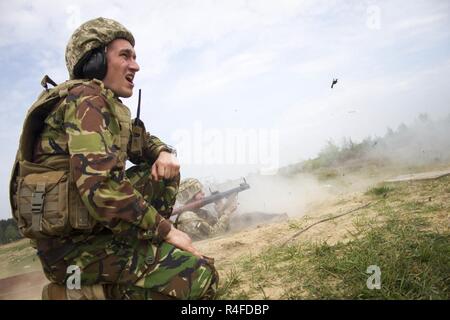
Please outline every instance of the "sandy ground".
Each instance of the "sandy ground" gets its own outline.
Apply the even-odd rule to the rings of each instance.
[[[298,215],[292,216],[283,221],[277,221],[258,225],[232,233],[232,232],[213,238],[201,241],[195,242],[195,246],[204,254],[215,259],[215,264],[220,273],[223,274],[230,270],[240,258],[258,254],[265,248],[274,244],[282,244],[300,230],[324,218],[347,212],[370,202],[370,198],[363,193],[367,190],[367,184],[362,184],[357,192],[354,188],[331,196],[323,201],[309,203]],[[12,250],[18,243],[0,247],[3,252],[9,248],[13,251],[7,254],[9,259],[8,266],[15,265],[17,269],[6,268],[2,265],[0,280],[0,300],[9,299],[40,299],[42,287],[48,282],[40,269],[39,263],[34,259],[30,262],[30,257],[34,255],[34,250],[25,245],[26,240],[22,240],[20,250]],[[330,221],[318,224],[295,238],[295,241],[326,241],[331,244],[340,241],[345,241],[354,229],[353,223],[355,216],[362,214],[375,216],[370,207]],[[276,292],[271,292],[270,296],[277,296]],[[0,265],[7,263],[0,260]],[[25,254],[28,258],[20,258]],[[27,273],[23,273],[28,266]],[[428,176],[437,174],[433,172]],[[427,176],[422,174],[418,177]]]
[[[386,180],[385,182],[400,182],[409,181],[428,180],[435,179],[450,175],[450,169],[446,169],[448,170],[434,171],[419,173],[412,174],[402,175]]]
[[[36,271],[9,277],[4,279],[0,279],[0,300],[37,300],[41,299],[41,294],[43,286],[49,282],[41,271]]]
[[[310,207],[304,214],[302,218],[290,219],[286,221],[263,224],[244,230],[234,233],[230,233],[217,237],[200,241],[194,243],[197,248],[207,256],[214,257],[216,265],[219,271],[226,272],[242,257],[255,256],[267,247],[276,244],[281,245],[300,230],[324,218],[344,213],[368,203],[370,200],[361,193],[352,193],[345,196],[340,196],[315,205],[310,205]],[[294,238],[294,241],[326,241],[331,244],[344,239],[348,236],[348,231],[354,230],[353,223],[353,218],[361,212],[357,211],[328,222],[321,223],[315,226],[298,236]],[[364,211],[367,214],[371,214],[370,207]]]

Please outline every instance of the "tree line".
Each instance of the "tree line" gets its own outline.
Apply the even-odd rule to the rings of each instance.
[[[0,244],[4,244],[9,243],[22,238],[22,236],[20,235],[16,221],[14,219],[10,218],[11,219],[4,220],[0,220]]]

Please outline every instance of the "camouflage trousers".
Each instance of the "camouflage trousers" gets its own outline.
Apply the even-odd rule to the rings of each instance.
[[[37,244],[38,254],[41,260],[45,274],[53,282],[64,284],[72,274],[66,273],[70,265],[79,267],[80,273],[81,285],[103,284],[107,299],[188,299],[213,298],[217,289],[218,281],[218,275],[212,261],[207,257],[199,258],[170,244],[164,242],[158,245],[149,240],[138,239],[138,227],[133,227],[121,234],[113,234],[107,228],[93,235],[79,239],[73,237],[60,239],[39,240]],[[151,180],[149,166],[136,166],[127,170],[127,176],[148,202],[164,215],[170,214],[175,201],[179,179],[156,181]]]

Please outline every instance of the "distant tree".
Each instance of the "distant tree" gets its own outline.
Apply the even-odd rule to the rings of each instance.
[[[327,144],[319,153],[320,164],[323,165],[328,165],[335,161],[335,159],[336,161],[340,151],[338,146],[336,145],[332,139],[327,140]]]
[[[351,150],[353,149],[355,144],[354,143],[351,138],[352,137],[344,137],[342,141],[342,150]]]
[[[403,123],[401,123],[398,128],[397,132],[399,133],[403,133],[407,131],[408,129],[408,127]]]
[[[7,243],[20,239],[20,235],[18,230],[17,227],[16,227],[11,224],[7,226],[7,227],[4,234],[4,237]]]
[[[8,219],[6,220],[0,220],[0,244],[5,244],[16,240],[22,238],[18,229],[16,221],[13,219]]]
[[[317,157],[307,160],[299,164],[298,168],[289,167],[289,174],[301,171],[307,172],[316,170],[320,168],[339,165],[345,165],[348,160],[351,165],[358,160],[367,161],[376,160],[372,163],[400,163],[410,165],[420,165],[429,163],[446,162],[450,161],[450,141],[448,138],[450,135],[450,114],[439,120],[433,120],[426,112],[418,115],[413,123],[408,125],[401,123],[396,130],[387,126],[385,135],[381,137],[368,137],[359,142],[354,141],[351,137],[347,137],[343,138],[341,144],[337,144],[330,138],[326,144],[320,151]]]
[[[386,133],[385,137],[388,137],[386,138],[394,136],[395,133],[394,132],[392,129],[393,128],[388,127]]]
[[[430,119],[427,113],[422,113],[420,114],[419,114],[418,118],[420,122],[424,123],[428,123],[430,120]]]

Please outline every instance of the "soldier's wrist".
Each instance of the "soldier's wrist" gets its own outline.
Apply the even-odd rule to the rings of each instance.
[[[169,220],[165,219],[162,219],[156,228],[155,236],[154,237],[157,243],[164,241],[171,230],[172,226],[172,224]]]
[[[159,148],[158,154],[160,154],[162,152],[167,152],[172,154],[176,156],[177,156],[177,152],[176,149],[169,145],[164,145],[160,147]]]

